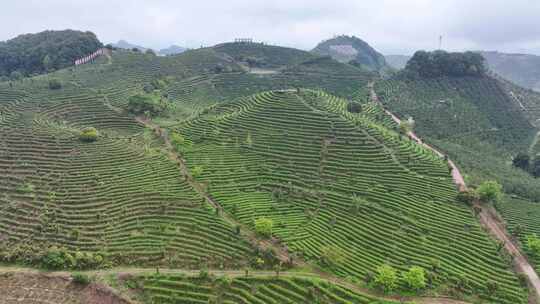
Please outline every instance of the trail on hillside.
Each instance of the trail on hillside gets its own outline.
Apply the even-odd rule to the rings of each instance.
[[[536,296],[540,299],[540,278],[525,256],[521,252],[518,245],[514,243],[512,239],[508,234],[506,230],[503,226],[494,208],[492,207],[481,206],[477,205],[482,209],[479,215],[480,221],[484,227],[486,227],[490,233],[503,243],[506,250],[513,258],[513,262],[518,272],[523,273],[527,276],[530,285],[536,292]]]
[[[283,263],[287,263],[292,262],[298,266],[302,266],[305,264],[298,259],[292,260],[287,248],[281,244],[279,240],[273,237],[269,239],[261,239],[246,226],[239,222],[227,213],[224,210],[220,203],[211,196],[205,189],[204,185],[196,181],[190,173],[183,159],[176,153],[168,135],[168,132],[148,119],[140,116],[134,118],[148,128],[154,131],[154,133],[164,141],[170,159],[177,164],[181,174],[197,193],[207,201],[215,208],[219,211],[220,216],[233,227],[240,226],[240,235],[251,242],[253,246],[260,248],[264,250],[270,248],[274,249],[277,258]]]
[[[336,277],[322,277],[327,281],[344,287],[354,292],[361,294],[368,294],[374,297],[388,301],[420,303],[425,304],[471,304],[467,302],[446,298],[424,297],[412,297],[388,296],[377,294],[370,290]],[[121,277],[128,275],[149,275],[153,274],[168,275],[179,275],[196,276],[200,274],[200,270],[173,269],[165,268],[143,268],[119,267],[117,268],[99,270],[77,271],[80,273],[95,276],[99,279],[105,278],[111,275],[115,275]],[[281,271],[278,275],[275,271],[259,270],[249,270],[247,277],[267,277],[276,276],[290,278],[297,278],[314,279],[321,278],[320,273],[289,271]],[[15,274],[40,275],[45,275],[51,278],[59,277],[62,278],[69,278],[72,273],[65,271],[45,272],[31,268],[15,267],[0,267],[0,274],[10,273]],[[246,277],[246,272],[241,270],[208,270],[208,273],[214,276],[226,276],[232,278]],[[120,297],[117,291],[110,289],[110,291],[115,293],[118,297],[124,301],[126,297]],[[132,299],[129,303],[135,303]]]
[[[513,259],[514,265],[518,273],[522,273],[527,276],[530,287],[534,289],[536,298],[540,300],[540,279],[534,269],[520,250],[518,245],[509,236],[500,219],[495,209],[492,207],[477,203],[474,205],[480,209],[479,218],[481,224],[491,235],[504,244],[505,249]],[[464,180],[457,166],[448,158],[448,163],[451,167],[453,180],[460,191],[467,190]],[[416,142],[433,151],[440,156],[444,156],[441,152],[426,144],[412,132],[407,133]],[[373,83],[369,83],[370,92],[372,101],[380,104],[379,100],[373,87]],[[391,116],[394,121],[399,124],[402,121],[396,116],[385,109],[386,113]],[[539,132],[534,140],[538,140]]]
[[[451,169],[451,173],[453,180],[457,187],[459,191],[463,191],[467,190],[467,188],[463,176],[458,168],[452,160],[448,159],[447,162]],[[432,151],[436,154],[441,157],[445,157],[445,154],[444,154],[438,150],[422,141],[413,131],[408,131],[407,134],[409,137],[417,143]],[[380,104],[382,107],[382,104],[379,100],[377,95],[374,89],[374,82],[369,82],[368,87],[370,88],[370,92],[371,100],[376,103]],[[393,120],[395,122],[399,125],[402,121],[398,117],[383,107],[385,113],[389,115]]]

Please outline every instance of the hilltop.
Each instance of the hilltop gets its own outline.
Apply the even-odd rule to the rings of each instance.
[[[540,91],[540,63],[540,56],[529,54],[516,54],[493,51],[480,51],[476,53],[480,53],[485,59],[487,68],[504,78],[524,88]],[[400,55],[386,55],[385,58],[389,65],[397,69],[403,69],[412,56]]]
[[[176,45],[172,45],[167,48],[161,49],[160,49],[158,53],[161,55],[165,56],[170,55],[174,55],[179,54],[186,51],[187,49],[183,47]]]
[[[103,46],[94,33],[69,30],[62,31],[45,31],[34,34],[25,34],[0,43],[0,77],[5,81],[8,77],[16,80],[26,76],[44,73],[71,66],[75,60],[91,53]]]
[[[373,71],[387,71],[389,68],[383,55],[378,52],[366,42],[354,36],[341,35],[321,42],[311,51],[314,53],[320,55],[327,55],[343,63],[350,63],[367,69]]]

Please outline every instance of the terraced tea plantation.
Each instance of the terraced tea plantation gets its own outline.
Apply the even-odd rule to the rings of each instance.
[[[90,64],[0,85],[0,263],[70,270],[117,267],[147,267],[175,275],[151,275],[134,282],[150,303],[385,303],[372,286],[374,274],[381,265],[390,265],[399,272],[398,292],[405,290],[402,275],[414,265],[425,270],[427,287],[417,292],[424,295],[462,297],[497,303],[526,303],[526,292],[495,242],[481,228],[471,208],[456,201],[457,192],[446,160],[399,133],[399,127],[380,104],[371,98],[371,84],[377,75],[359,68],[302,51],[262,45],[229,44],[189,51],[177,56],[161,57],[119,50]],[[529,122],[519,120],[520,109],[498,114],[497,108],[508,101],[506,97],[488,98],[488,114],[475,117],[481,104],[470,104],[486,91],[503,90],[490,80],[474,83],[461,80],[421,83],[414,90],[397,81],[385,81],[375,86],[383,102],[403,116],[421,117],[418,131],[450,145],[471,143],[478,133],[483,141],[509,154],[525,144],[533,134]],[[158,96],[166,111],[132,111],[132,96]],[[188,271],[236,273],[229,278],[193,277],[179,275]],[[259,74],[248,71],[254,60],[273,73]],[[270,240],[256,230],[261,222],[271,223]],[[511,210],[505,215],[521,219],[523,210]],[[91,256],[98,265],[78,262]],[[463,119],[475,119],[473,126],[462,125]],[[271,266],[282,272],[280,276],[267,272]],[[432,116],[433,108],[450,107]],[[287,262],[273,265],[275,255]],[[456,119],[448,116],[456,111],[464,115]],[[132,268],[132,275],[149,270]],[[61,303],[77,298],[54,298]],[[51,89],[51,80],[62,86]],[[464,136],[454,140],[452,131]],[[251,276],[242,275],[247,268]]]
[[[376,89],[379,97],[384,104],[401,118],[411,116],[418,121],[417,133],[434,139],[448,141],[482,150],[482,145],[490,144],[492,148],[507,153],[515,153],[530,143],[534,135],[534,129],[528,121],[518,103],[514,101],[497,81],[488,77],[480,78],[447,78],[427,79],[412,81],[395,81],[377,82]]]
[[[456,191],[445,162],[432,153],[374,122],[367,114],[352,114],[345,111],[346,102],[316,91],[301,90],[265,92],[214,107],[209,111],[170,130],[185,139],[178,146],[190,169],[196,171],[198,180],[208,185],[208,192],[242,223],[253,227],[254,220],[262,217],[272,219],[274,226],[273,234],[283,240],[293,253],[319,264],[322,249],[327,246],[344,252],[345,260],[327,269],[342,277],[361,278],[386,262],[403,270],[415,264],[429,270],[432,259],[441,261],[441,275],[436,280],[436,285],[450,285],[464,277],[472,288],[483,289],[488,279],[497,280],[501,287],[500,301],[510,303],[523,301],[521,288],[509,266],[497,253],[495,244],[480,228],[470,209],[455,202]]]
[[[192,268],[205,264],[221,267],[240,267],[250,253],[249,246],[235,235],[232,227],[216,216],[214,210],[197,195],[181,174],[177,164],[170,160],[160,149],[160,143],[133,119],[115,113],[104,104],[101,99],[91,95],[73,95],[68,89],[64,95],[50,96],[46,102],[37,102],[38,97],[15,91],[0,91],[2,118],[0,122],[0,168],[2,175],[0,182],[0,233],[3,260],[34,263],[46,249],[54,245],[74,251],[100,252],[114,263],[147,263]],[[79,140],[78,133],[85,127],[95,127],[101,132],[96,142],[87,143]]]
[[[142,282],[144,293],[151,303],[244,303],[333,303],[347,304],[351,303],[362,304],[373,303],[386,304],[399,303],[392,301],[383,301],[371,296],[357,293],[324,280],[298,277],[242,277],[230,278],[226,276],[217,278],[209,278],[178,276],[147,276]]]
[[[528,253],[530,259],[535,265],[537,272],[540,268],[540,256],[537,256],[528,246],[527,241],[527,237],[535,234],[540,237],[540,224],[539,220],[540,210],[540,204],[517,198],[506,197],[503,201],[497,204],[497,208],[503,217],[507,225],[508,231],[512,237],[517,238],[525,252]]]

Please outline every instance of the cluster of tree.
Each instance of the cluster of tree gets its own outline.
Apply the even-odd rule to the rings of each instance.
[[[472,206],[474,202],[479,201],[485,203],[497,203],[502,198],[503,194],[503,189],[501,184],[496,181],[489,180],[481,183],[475,190],[471,189],[464,191],[459,192],[457,196],[457,200],[468,205]]]
[[[467,52],[461,53],[457,52],[451,53],[440,50],[431,52],[423,51],[417,51],[407,63],[405,68],[401,73],[401,75],[407,78],[416,78],[420,77],[425,78],[433,78],[447,76],[455,77],[470,76],[482,76],[485,74],[486,70],[484,63],[485,59],[481,54],[473,52]]]
[[[540,155],[536,155],[534,159],[531,159],[531,158],[528,154],[524,153],[519,153],[514,157],[513,162],[513,166],[517,168],[521,169],[529,173],[536,178],[540,177]]]
[[[418,266],[413,266],[408,269],[408,271],[403,272],[399,275],[398,271],[391,266],[385,264],[378,267],[376,273],[368,273],[366,279],[367,283],[373,287],[377,288],[386,293],[394,291],[400,287],[405,290],[417,292],[425,288],[428,283],[427,273],[424,269]]]
[[[42,255],[40,263],[42,268],[50,270],[75,269],[85,270],[86,269],[94,269],[107,267],[111,266],[106,261],[104,254],[77,251],[75,252],[71,252],[63,248],[51,247]]]
[[[157,116],[161,114],[166,110],[167,106],[165,102],[161,99],[157,98],[150,94],[138,94],[131,96],[128,100],[128,112],[138,115],[143,114],[148,116],[152,115],[153,116]]]
[[[94,33],[69,30],[62,31],[46,31],[35,34],[25,34],[9,40],[0,43],[0,77],[5,78],[10,78],[16,80],[22,77],[30,75],[44,73],[70,66],[77,59],[93,52],[102,47],[102,43],[99,41]]]
[[[138,115],[143,114],[147,116],[159,116],[168,110],[171,106],[167,100],[168,96],[166,89],[174,79],[167,77],[159,77],[161,78],[156,78],[143,86],[143,92],[129,97],[128,102],[128,112]]]

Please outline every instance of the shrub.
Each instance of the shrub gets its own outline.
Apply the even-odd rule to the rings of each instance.
[[[58,270],[70,268],[74,267],[76,264],[75,258],[69,253],[63,249],[60,249],[56,247],[50,247],[41,258],[41,267],[50,270]]]
[[[80,273],[73,273],[71,276],[74,283],[82,285],[86,285],[90,284],[92,280],[88,275]]]
[[[345,254],[344,250],[339,247],[331,245],[327,246],[325,246],[321,248],[321,261],[325,264],[329,266],[335,266],[339,264],[344,262],[345,258]]]
[[[523,170],[528,171],[529,170],[530,162],[530,157],[528,154],[524,153],[519,153],[514,157],[512,162],[514,167],[519,168]]]
[[[349,102],[347,105],[347,111],[351,113],[360,113],[362,110],[362,105],[360,103],[356,102]]]
[[[485,181],[478,187],[477,192],[478,195],[480,199],[484,202],[488,203],[490,202],[495,203],[499,201],[502,196],[502,187],[498,182],[494,181]]]
[[[527,246],[532,256],[540,256],[540,240],[535,233],[527,236]]]
[[[476,199],[478,199],[478,198],[475,192],[471,190],[464,190],[466,191],[461,191],[457,194],[456,199],[456,200],[465,204],[471,206]]]
[[[416,266],[412,266],[407,272],[403,273],[403,280],[408,288],[415,291],[419,290],[426,287],[426,277],[425,272],[423,268]]]
[[[383,265],[377,268],[377,272],[373,281],[373,284],[384,292],[389,292],[395,289],[397,286],[398,279],[397,272],[392,266],[388,265]]]
[[[409,120],[404,120],[400,122],[399,127],[400,132],[404,134],[407,134],[408,132],[412,132],[414,127],[414,120],[411,118],[407,119]]]
[[[53,90],[57,90],[62,88],[62,83],[57,79],[50,79],[48,83],[48,85],[49,89]]]
[[[266,218],[262,217],[255,220],[255,229],[258,234],[264,237],[270,237],[272,234],[273,224],[273,220],[271,219]]]
[[[80,140],[86,142],[92,142],[96,141],[98,136],[98,132],[95,128],[91,127],[87,127],[89,128],[85,128],[80,132],[79,137]]]

